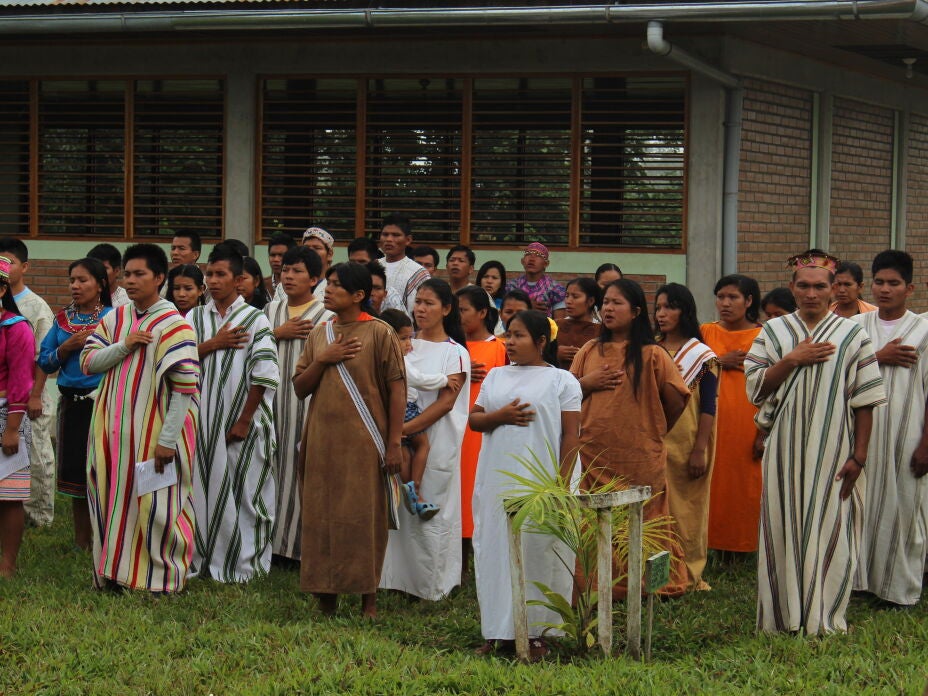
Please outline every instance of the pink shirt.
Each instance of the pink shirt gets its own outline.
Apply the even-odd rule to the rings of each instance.
[[[14,323],[0,326],[0,393],[6,392],[9,413],[26,413],[29,396],[34,384],[35,356],[35,338],[29,323],[23,319]],[[18,316],[4,310],[0,316],[0,325]]]

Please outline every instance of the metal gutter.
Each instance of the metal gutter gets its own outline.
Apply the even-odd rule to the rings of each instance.
[[[746,1],[734,0],[729,2],[581,5],[577,6],[460,8],[327,10],[321,9],[259,9],[140,11],[112,13],[103,12],[9,15],[0,17],[0,33],[35,34],[145,32],[153,31],[339,28],[486,26],[551,25],[628,23],[652,21],[682,22],[780,20],[785,21],[887,19],[907,19],[922,22],[928,21],[928,0],[794,0]]]

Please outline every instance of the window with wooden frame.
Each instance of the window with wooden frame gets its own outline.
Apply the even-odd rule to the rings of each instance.
[[[559,248],[603,248],[682,249],[685,208],[685,165],[686,77],[680,74],[614,76],[564,76],[447,78],[442,76],[340,79],[265,78],[262,82],[259,218],[264,239],[280,229],[298,233],[311,224],[323,226],[342,240],[379,233],[381,218],[394,211],[411,217],[417,242],[445,245],[460,242],[477,246],[517,247],[534,240]]]
[[[219,239],[222,234],[224,110],[224,82],[213,79],[106,80],[58,80],[0,81],[0,146],[6,155],[0,168],[0,225],[14,235],[59,238],[166,238],[181,229],[196,229],[204,239]]]

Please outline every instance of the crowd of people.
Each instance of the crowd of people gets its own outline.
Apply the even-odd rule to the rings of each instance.
[[[852,589],[869,592],[894,605],[911,606],[920,599],[928,540],[927,322],[905,306],[914,291],[912,258],[890,249],[872,260],[873,306],[862,301],[863,270],[814,248],[789,259],[792,282],[763,296],[754,278],[726,275],[714,286],[718,321],[700,323],[693,294],[678,282],[661,286],[650,304],[642,287],[610,262],[563,285],[548,274],[549,250],[536,241],[523,248],[522,273],[513,279],[499,260],[477,265],[473,250],[458,244],[445,254],[447,281],[436,276],[440,255],[429,247],[414,247],[410,222],[398,214],[385,219],[378,239],[356,238],[347,247],[349,262],[333,263],[336,241],[322,227],[309,227],[299,241],[280,233],[268,240],[269,279],[244,244],[231,240],[215,245],[202,266],[200,239],[193,232],[177,233],[169,257],[155,244],[97,245],[67,268],[72,303],[55,313],[26,283],[29,249],[19,238],[0,238],[0,577],[12,578],[25,527],[51,524],[56,491],[71,501],[75,547],[91,552],[97,589],[177,593],[195,576],[237,584],[282,567],[299,568],[301,590],[316,595],[322,612],[335,613],[339,594],[360,594],[363,614],[375,617],[377,589],[393,589],[430,601],[447,596],[474,568],[485,654],[511,648],[514,632],[504,497],[528,471],[519,461],[548,453],[565,484],[588,490],[611,482],[652,487],[644,518],[673,525],[665,541],[674,561],[666,596],[710,590],[706,569],[709,548],[723,556],[758,552],[758,628],[816,634],[846,629],[845,612]],[[526,576],[571,600],[574,582],[569,551],[554,537],[524,535]],[[552,618],[536,605],[530,613],[533,656],[547,652],[540,624]],[[57,374],[57,430],[52,444],[47,376]]]

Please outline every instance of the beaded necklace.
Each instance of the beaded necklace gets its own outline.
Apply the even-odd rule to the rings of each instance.
[[[73,334],[83,330],[94,329],[98,323],[100,314],[103,309],[102,305],[97,302],[92,312],[88,314],[79,312],[73,302],[65,308],[59,316],[65,321],[58,323],[67,331]],[[86,321],[81,320],[86,317]]]

